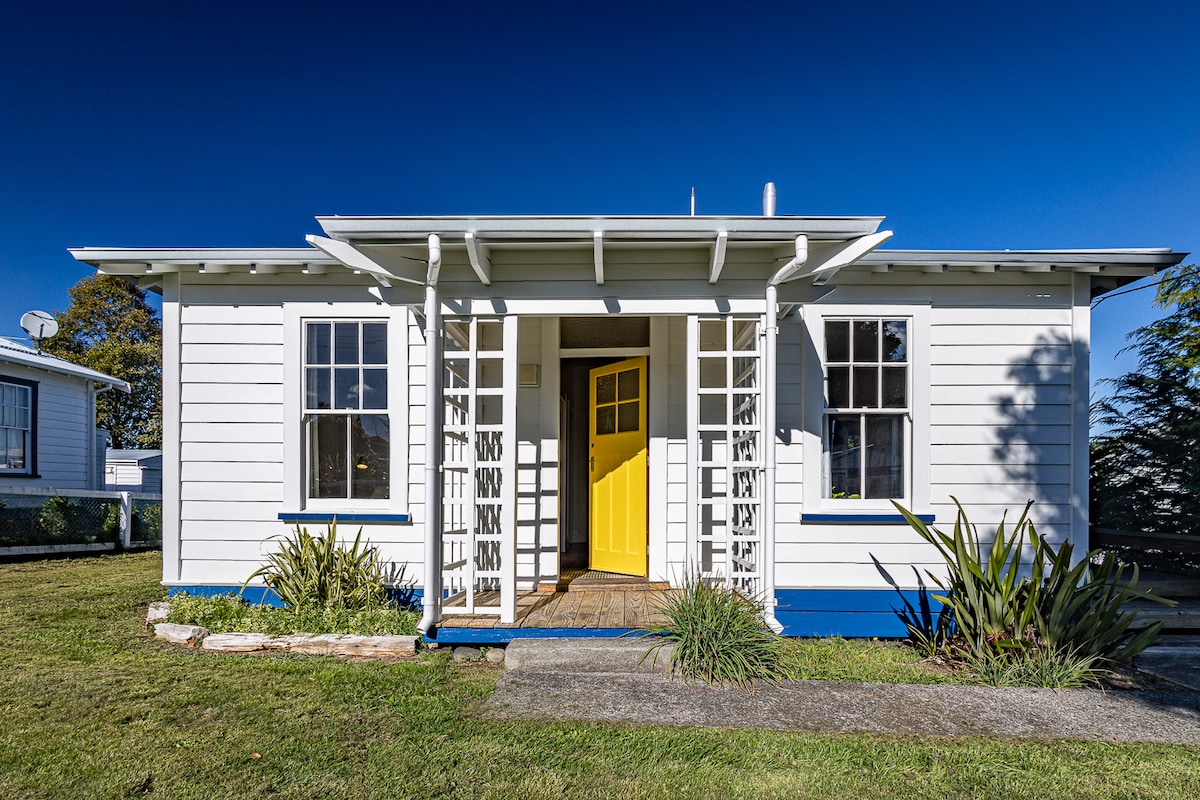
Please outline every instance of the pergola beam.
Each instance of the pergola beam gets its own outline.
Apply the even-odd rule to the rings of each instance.
[[[604,285],[604,279],[603,239],[604,235],[603,231],[598,230],[593,233],[593,242],[595,273],[596,281],[597,285]]]

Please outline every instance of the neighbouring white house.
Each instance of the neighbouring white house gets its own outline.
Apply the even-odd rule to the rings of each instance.
[[[11,339],[0,338],[0,493],[4,487],[97,490],[104,489],[104,462],[108,433],[96,427],[96,398],[99,393],[116,389],[128,393],[131,389],[127,382],[34,349]]]
[[[109,491],[123,491],[161,494],[162,480],[162,450],[137,450],[107,449],[105,456],[105,489]]]
[[[770,625],[789,634],[898,635],[897,596],[881,569],[906,593],[941,562],[897,515],[893,500],[938,523],[952,523],[956,496],[984,530],[1032,499],[1040,532],[1087,546],[1090,301],[1097,295],[1179,263],[1185,255],[1166,249],[1007,251],[882,250],[881,217],[777,217],[768,206],[762,216],[604,216],[318,217],[325,234],[291,249],[84,248],[70,251],[81,261],[162,292],[164,329],[163,582],[175,592],[236,591],[295,524],[321,527],[335,516],[345,534],[358,530],[419,579],[427,636],[499,641],[522,635],[614,635],[616,628],[520,626],[530,591],[552,589],[579,567],[667,586],[694,574],[720,579],[763,598]],[[455,617],[489,618],[492,626],[454,629]]]

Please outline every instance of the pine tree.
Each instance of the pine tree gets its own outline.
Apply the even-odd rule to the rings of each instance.
[[[1138,370],[1109,381],[1113,394],[1093,406],[1093,419],[1105,431],[1093,438],[1091,449],[1092,522],[1101,527],[1147,532],[1200,535],[1200,270],[1194,265],[1184,265],[1167,272],[1159,285],[1155,303],[1172,313],[1131,333],[1129,348],[1139,353]]]
[[[54,312],[60,332],[42,345],[46,352],[126,381],[131,384],[132,392],[108,391],[97,397],[97,425],[110,431],[113,447],[119,449],[160,448],[162,439],[161,416],[162,394],[162,343],[161,324],[156,310],[149,304],[145,291],[120,277],[96,274],[80,280],[69,292],[71,302],[66,312]]]

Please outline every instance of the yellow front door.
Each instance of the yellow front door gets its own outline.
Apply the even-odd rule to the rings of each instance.
[[[589,560],[592,569],[638,576],[647,576],[648,493],[647,438],[647,357],[638,357],[591,370],[589,374],[590,537]]]

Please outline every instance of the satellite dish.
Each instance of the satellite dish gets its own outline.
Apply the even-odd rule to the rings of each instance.
[[[53,315],[39,310],[33,310],[24,314],[20,320],[20,325],[34,342],[40,352],[40,342],[57,334],[59,327]]]

